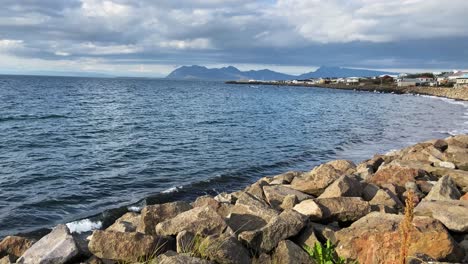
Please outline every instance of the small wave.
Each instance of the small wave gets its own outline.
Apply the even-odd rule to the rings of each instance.
[[[71,233],[77,233],[79,234],[102,228],[102,223],[101,221],[93,222],[91,220],[87,219],[82,219],[84,220],[80,220],[72,222],[66,224],[69,229]]]
[[[461,105],[468,108],[468,102],[456,100],[454,99],[442,97],[440,97],[429,95],[421,95],[421,97],[431,98],[432,99],[436,99],[444,101],[448,103],[459,105]]]
[[[50,115],[41,116],[29,115],[10,116],[4,117],[0,117],[0,122],[12,121],[31,120],[37,120],[50,119],[63,118],[67,118],[67,116],[63,115],[52,114]]]
[[[177,187],[172,187],[162,191],[161,193],[172,193],[178,191],[178,190],[183,188],[183,186],[179,186]]]

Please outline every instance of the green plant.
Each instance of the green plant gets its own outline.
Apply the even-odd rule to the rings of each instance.
[[[337,255],[335,248],[330,241],[328,239],[324,246],[320,242],[316,242],[312,248],[306,245],[303,245],[304,250],[308,253],[311,258],[318,264],[338,264],[355,263],[357,264],[357,262],[352,262],[348,261],[344,258]]]

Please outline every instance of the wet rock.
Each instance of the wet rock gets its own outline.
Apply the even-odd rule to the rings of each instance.
[[[208,206],[202,207],[197,207],[179,214],[173,218],[157,224],[156,229],[156,233],[160,235],[176,235],[180,232],[185,230],[196,234],[207,235],[218,234],[224,231],[227,226],[224,220],[218,213]]]
[[[316,196],[318,196],[334,181],[341,176],[342,173],[329,164],[323,164],[314,168],[311,172],[303,174],[299,177],[295,177],[291,183],[290,187],[299,191]]]
[[[256,252],[268,252],[275,248],[280,241],[296,235],[307,223],[307,217],[293,210],[282,211],[282,213],[273,219],[264,227],[258,230],[252,231],[241,232],[238,239],[247,245]]]
[[[303,201],[304,200],[312,198],[312,196],[306,194],[296,190],[290,188],[284,185],[275,185],[271,186],[264,186],[263,189],[264,195],[265,193],[266,200],[270,205],[272,207],[278,210],[282,210],[281,205],[282,204],[285,197],[289,195],[294,195],[299,202]]]
[[[333,198],[325,198],[316,200],[322,210],[323,215],[321,220],[328,221],[339,221],[341,222],[354,221],[364,216],[369,213],[371,209],[369,203],[363,200],[359,197],[337,197]]]
[[[249,253],[247,250],[235,237],[231,236],[221,235],[222,236],[217,235],[215,236],[210,236],[203,240],[200,245],[202,256],[218,263],[237,264],[250,263]]]
[[[183,212],[190,210],[192,207],[189,203],[182,201],[178,201],[176,202],[167,203],[163,204],[151,205],[144,207],[141,213],[141,219],[140,223],[137,228],[137,232],[146,234],[155,235],[156,233],[155,227],[159,223],[172,218]]]
[[[321,219],[323,215],[322,210],[318,204],[314,201],[314,200],[310,199],[309,200],[305,200],[298,204],[294,206],[293,210],[294,210],[300,213],[309,217],[312,221]]]
[[[349,227],[336,232],[336,236],[338,243],[336,247],[338,255],[350,259],[359,261],[359,263],[397,263],[400,253],[399,253],[401,236],[398,226],[404,216],[391,214],[371,213],[360,219],[354,223]],[[459,247],[439,221],[425,217],[415,217],[413,221],[414,228],[411,232],[410,239],[410,246],[408,250],[408,255],[413,256],[419,253],[425,254],[437,260],[441,260],[446,259],[450,261],[458,261],[463,255]]]
[[[279,214],[276,210],[271,209],[266,202],[257,199],[251,195],[246,193],[242,193],[234,206],[231,208],[231,212],[229,217],[226,221],[231,229],[238,233],[249,230],[254,230],[265,226],[268,222]]]
[[[270,185],[277,185],[290,184],[295,177],[303,174],[303,172],[293,171],[288,171],[288,172],[278,175],[274,176],[272,182],[271,180]]]
[[[333,182],[330,186],[328,186],[325,190],[319,197],[320,198],[343,197],[360,197],[362,193],[361,184],[355,178],[348,176],[344,175],[339,178]]]
[[[424,200],[416,206],[414,210],[414,214],[420,216],[428,216],[436,219],[440,221],[446,227],[451,231],[460,232],[468,232],[468,201],[455,200],[447,201],[428,201]]]
[[[278,246],[275,250],[273,257],[273,263],[290,264],[312,264],[314,263],[311,259],[309,255],[300,247],[293,242],[289,240],[284,240],[279,242]]]
[[[28,249],[24,253],[18,260],[17,263],[65,263],[73,258],[79,254],[79,250],[75,242],[66,225],[58,225],[47,235],[42,238]]]
[[[147,235],[140,233],[128,233],[97,230],[93,232],[89,245],[89,248],[92,253],[99,258],[123,261],[138,261],[146,257],[155,256],[165,251],[175,249],[175,243],[174,239],[167,237]]]
[[[461,195],[459,191],[456,186],[455,182],[448,176],[444,176],[439,179],[439,180],[433,187],[429,193],[424,199],[427,200],[457,200],[459,199]]]
[[[214,264],[213,262],[206,260],[190,256],[191,255],[183,254],[176,254],[178,253],[171,251],[169,251],[163,254],[162,254],[157,257],[155,262],[149,262],[152,264],[183,264]]]
[[[136,232],[137,227],[140,223],[141,217],[139,214],[132,212],[128,212],[121,217],[115,221],[116,222],[106,229],[107,231],[126,232]]]
[[[14,259],[13,263],[18,258],[23,255],[24,252],[28,249],[34,244],[35,240],[26,238],[25,237],[15,236],[6,236],[0,243],[0,258],[6,256],[10,255]]]

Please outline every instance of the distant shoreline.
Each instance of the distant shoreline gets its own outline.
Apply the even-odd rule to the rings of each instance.
[[[257,81],[253,82],[245,81],[227,81],[226,84],[256,85],[292,86],[321,88],[359,91],[376,92],[385,93],[404,94],[425,95],[448,98],[451,99],[464,101],[468,101],[468,88],[456,88],[434,87],[399,87],[392,85],[368,85],[362,86],[356,85],[334,84],[300,84],[276,82],[269,82]]]

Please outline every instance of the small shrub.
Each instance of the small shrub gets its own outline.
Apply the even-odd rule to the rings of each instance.
[[[306,245],[303,246],[304,249],[315,262],[315,263],[320,264],[338,264],[355,263],[357,264],[359,262],[352,262],[348,261],[344,258],[337,255],[335,248],[329,240],[328,239],[324,247],[320,242],[316,242],[313,248],[310,247]]]

